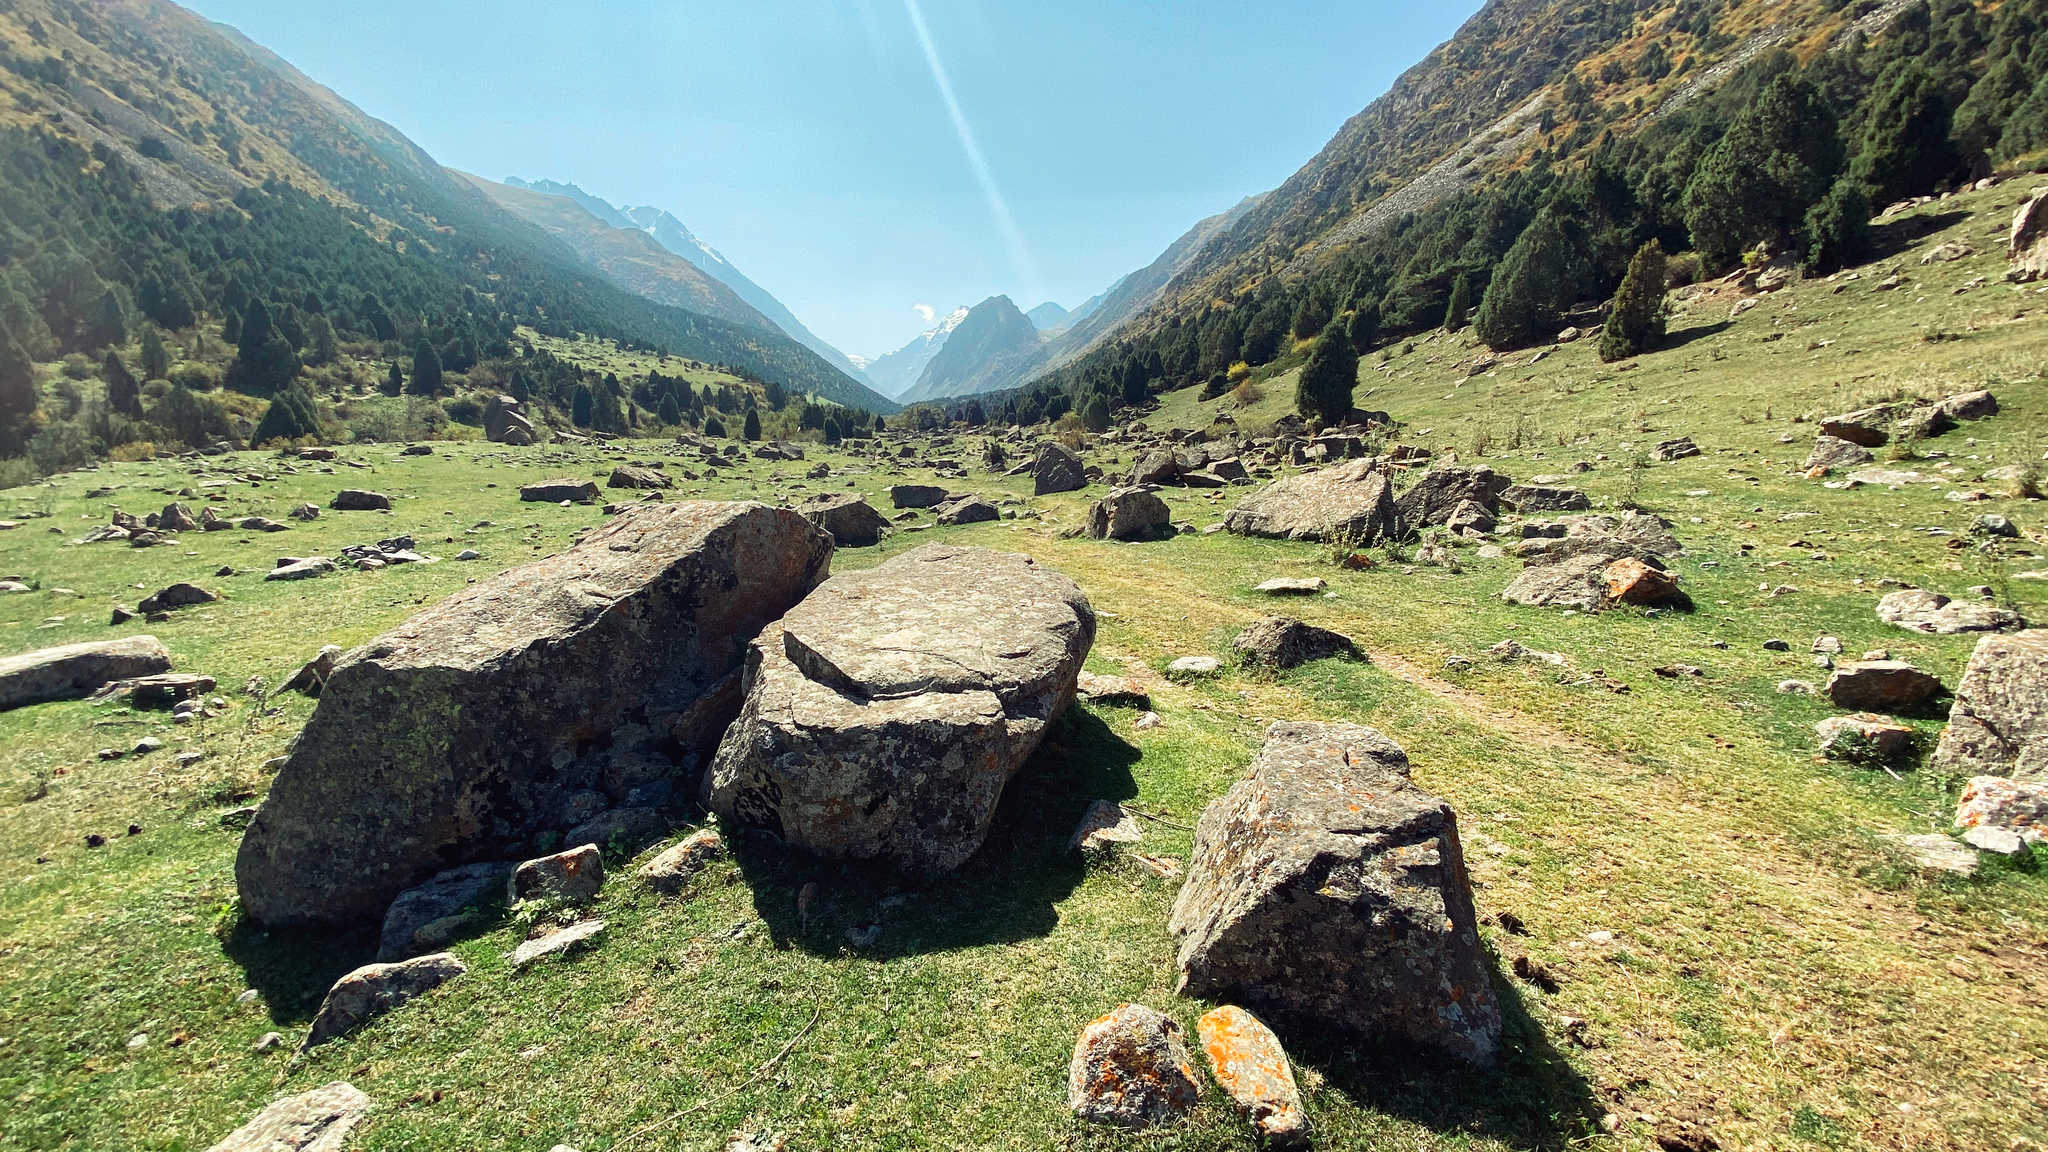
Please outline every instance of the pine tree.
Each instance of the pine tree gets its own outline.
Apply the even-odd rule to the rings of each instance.
[[[1851,173],[1866,186],[1873,205],[1882,205],[1933,191],[1936,185],[1959,172],[1961,161],[1950,133],[1954,112],[1941,80],[1916,58],[1894,65],[1880,78],[1865,114],[1865,129]]]
[[[746,410],[743,423],[742,438],[750,442],[760,440],[762,432],[761,422],[758,410],[750,405]],[[828,421],[828,429],[833,422]]]
[[[1381,323],[1381,314],[1376,300],[1368,300],[1358,304],[1349,317],[1347,324],[1347,332],[1357,353],[1362,356],[1370,352],[1377,342]]]
[[[661,423],[666,426],[676,426],[682,423],[682,412],[673,390],[663,392],[659,404],[657,415]]]
[[[93,348],[113,347],[125,344],[128,338],[125,310],[114,292],[110,289],[101,296],[88,322],[86,333],[86,345]]]
[[[1784,73],[1763,88],[1701,160],[1682,197],[1684,217],[1695,247],[1716,269],[1731,264],[1741,252],[1763,241],[1782,249],[1802,225],[1809,209],[1824,196],[1844,166],[1844,151],[1834,115],[1815,85],[1795,73]]]
[[[1245,362],[1255,367],[1270,362],[1278,353],[1281,339],[1285,335],[1289,322],[1289,315],[1282,300],[1276,299],[1260,309],[1253,317],[1245,332],[1242,348],[1242,354]]]
[[[438,393],[443,383],[443,364],[440,356],[429,340],[422,338],[415,349],[410,387],[411,394],[431,398]]]
[[[1599,341],[1598,356],[1604,362],[1613,362],[1637,355],[1653,347],[1665,332],[1665,255],[1660,244],[1653,239],[1637,250],[1624,277]]]
[[[402,370],[395,360],[390,365],[385,379],[380,389],[384,395],[395,397],[403,394],[405,380]]]
[[[243,318],[239,311],[231,307],[225,312],[223,319],[222,338],[229,343],[238,343],[243,329]]]
[[[1306,340],[1318,336],[1328,324],[1331,318],[1331,306],[1320,291],[1310,290],[1304,292],[1293,314],[1290,329],[1295,340]]]
[[[1591,275],[1590,263],[1559,216],[1547,208],[1538,214],[1499,264],[1483,298],[1474,323],[1475,332],[1490,348],[1503,349],[1522,346],[1555,331],[1564,313],[1576,299]]]
[[[1472,286],[1470,273],[1459,273],[1455,279],[1447,307],[1443,327],[1450,332],[1462,331],[1467,325],[1471,309]]]
[[[703,434],[708,437],[723,437],[727,434],[722,420],[714,414],[705,420],[703,428]]]
[[[1844,176],[1808,214],[1804,228],[1806,239],[1805,264],[1808,271],[1824,275],[1861,262],[1869,255],[1871,248],[1869,221],[1873,211],[1867,192],[1861,182]]]
[[[1341,423],[1351,410],[1353,394],[1357,381],[1358,356],[1341,321],[1332,321],[1317,338],[1301,371],[1297,388],[1296,408],[1304,417],[1316,419],[1326,427]]]
[[[237,358],[228,375],[228,386],[250,395],[268,397],[289,384],[298,374],[301,364],[292,344],[277,329],[265,304],[258,298],[250,302],[238,343]]]
[[[293,440],[318,434],[319,428],[317,414],[310,394],[303,384],[295,381],[275,394],[251,439],[252,445],[261,445],[276,440]]]
[[[0,455],[17,455],[22,449],[39,404],[40,385],[33,362],[10,330],[0,322]]]
[[[145,326],[141,343],[141,358],[144,380],[167,379],[170,368],[168,352],[157,327],[152,324]]]
[[[1082,412],[1082,418],[1084,425],[1090,432],[1099,433],[1106,431],[1111,424],[1111,414],[1107,398],[1096,393]]]
[[[571,409],[572,422],[578,427],[587,428],[592,427],[594,403],[594,395],[588,384],[579,384],[573,395]]]
[[[106,356],[102,374],[106,384],[107,405],[110,411],[139,420],[144,416],[139,383],[117,353],[110,350]]]
[[[786,390],[780,383],[771,382],[766,385],[765,398],[770,410],[774,412],[780,412],[785,408],[788,402],[788,394]]]
[[[306,325],[309,330],[309,362],[318,365],[331,364],[339,353],[337,336],[332,324],[324,313],[307,313]]]

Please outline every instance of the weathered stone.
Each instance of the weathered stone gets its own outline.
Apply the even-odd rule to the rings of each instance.
[[[390,510],[392,506],[391,498],[383,494],[366,490],[348,489],[339,492],[330,504],[330,508],[339,511],[367,511]]]
[[[1592,505],[1585,492],[1577,489],[1520,484],[1508,488],[1500,494],[1501,505],[1523,514],[1580,511],[1591,509]]]
[[[220,595],[189,583],[181,582],[167,586],[138,604],[136,610],[145,615],[201,604],[221,601]]]
[[[937,512],[937,523],[941,526],[964,525],[1000,520],[1001,512],[993,503],[978,496],[969,495],[957,498],[939,508]]]
[[[322,647],[314,659],[303,665],[297,673],[282,686],[282,690],[299,692],[308,696],[317,696],[333,673],[336,664],[346,651],[338,645],[327,645]]]
[[[1245,499],[1225,517],[1225,526],[1230,532],[1259,537],[1319,541],[1346,541],[1360,545],[1375,543],[1395,535],[1398,515],[1385,465],[1367,458],[1274,482]]]
[[[1137,1130],[1174,1124],[1192,1112],[1199,1103],[1200,1087],[1178,1023],[1143,1005],[1127,1004],[1085,1026],[1078,1037],[1069,1069],[1068,1106],[1080,1119]]]
[[[1343,634],[1307,624],[1299,620],[1282,616],[1272,616],[1254,623],[1240,632],[1233,641],[1233,649],[1248,663],[1284,669],[1294,668],[1311,661],[1356,653],[1355,643]]]
[[[622,807],[599,813],[569,829],[562,843],[608,847],[616,843],[633,853],[666,835],[673,823],[657,809],[648,807]]]
[[[607,487],[614,489],[655,490],[670,489],[675,486],[675,481],[660,469],[626,465],[615,468],[607,482]]]
[[[175,502],[166,506],[159,516],[158,529],[167,532],[176,532],[189,531],[198,528],[198,522],[190,508],[183,503]]]
[[[1137,843],[1143,839],[1143,833],[1135,818],[1115,801],[1097,800],[1091,804],[1078,823],[1070,839],[1070,849],[1086,852],[1104,848],[1114,844]]]
[[[1327,588],[1327,581],[1320,577],[1294,578],[1281,577],[1268,580],[1255,587],[1254,591],[1270,595],[1309,595],[1321,592]]]
[[[1608,593],[1606,572],[1619,558],[1603,551],[1551,558],[1525,560],[1525,567],[1502,593],[1502,600],[1531,607],[1556,607],[1596,613],[1606,606]]]
[[[599,503],[602,497],[596,482],[571,477],[550,480],[522,486],[520,490],[520,500],[526,502],[561,503],[565,501],[586,504]]]
[[[332,986],[315,1018],[302,1047],[308,1049],[345,1034],[467,971],[466,966],[452,954],[437,953],[395,963],[378,963],[362,966],[345,975]]]
[[[796,508],[801,515],[832,537],[836,545],[842,547],[873,545],[891,529],[888,520],[860,496],[851,492],[817,496],[804,502]]]
[[[1690,436],[1660,442],[1649,452],[1652,460],[1660,462],[1671,462],[1701,455],[1701,450]]]
[[[1829,469],[1852,467],[1871,461],[1873,457],[1867,449],[1852,441],[1828,435],[1821,435],[1802,468],[1809,470],[1816,468]]]
[[[1149,694],[1124,677],[1112,675],[1096,675],[1083,670],[1077,674],[1077,695],[1090,703],[1134,706],[1142,708],[1149,707]]]
[[[313,578],[336,571],[336,565],[333,560],[323,557],[309,557],[292,560],[288,563],[282,564],[265,574],[265,581],[287,581]]]
[[[725,855],[725,845],[717,830],[706,828],[695,832],[664,851],[638,870],[637,875],[658,891],[673,895],[705,868]]]
[[[1184,462],[1172,449],[1157,449],[1143,455],[1135,465],[1130,477],[1130,486],[1159,485],[1169,485],[1177,483],[1181,474],[1185,469]]]
[[[932,485],[911,484],[891,486],[888,491],[893,507],[897,509],[922,509],[931,508],[946,502],[949,494],[945,488]]]
[[[1997,828],[2011,831],[2032,844],[2048,840],[2048,780],[2016,780],[2001,776],[1976,776],[1968,782],[1961,795],[1955,819],[1956,826],[1966,829]]]
[[[341,658],[240,851],[236,871],[248,915],[265,924],[356,921],[376,917],[394,895],[456,862],[496,858],[504,847],[548,829],[563,795],[591,787],[628,742],[686,753],[708,751],[739,707],[738,669],[748,640],[817,585],[830,563],[830,541],[794,512],[757,504],[649,503],[593,531],[582,544],[560,555],[479,582]],[[611,738],[611,752],[589,754],[589,744]]]
[[[2023,618],[2014,610],[1980,600],[1956,601],[1947,596],[1918,589],[1906,589],[1884,596],[1875,610],[1880,620],[1898,627],[1925,634],[1949,635],[1970,632],[1994,632],[2014,630],[2026,627]]]
[[[1509,477],[1486,467],[1446,466],[1426,471],[1395,500],[1400,531],[1411,535],[1426,527],[1445,524],[1464,503],[1473,502],[1488,516],[1498,515],[1501,494],[1513,484]]]
[[[1947,835],[1931,833],[1901,837],[1899,841],[1911,862],[1922,869],[1966,876],[1974,874],[1978,863],[1975,852]]]
[[[1613,562],[1603,570],[1602,580],[1606,587],[1606,599],[1612,603],[1640,606],[1654,606],[1672,602],[1682,596],[1676,578],[1633,557],[1624,557]]]
[[[1074,582],[1019,555],[944,545],[925,545],[875,568],[835,576],[756,640],[748,657],[746,705],[719,748],[708,778],[711,804],[724,816],[830,858],[887,859],[910,871],[932,873],[953,870],[980,847],[1004,787],[1073,698],[1079,668],[1095,637],[1095,616]]]
[[[507,877],[506,901],[510,906],[529,899],[579,903],[595,899],[602,889],[606,877],[601,854],[596,843],[584,842],[576,848],[519,864]]]
[[[1204,1014],[1197,1022],[1197,1034],[1215,1079],[1263,1138],[1282,1148],[1306,1144],[1310,1128],[1288,1057],[1277,1036],[1255,1014],[1237,1006],[1223,1006]]]
[[[170,654],[155,636],[134,636],[33,651],[10,657],[0,657],[0,710],[86,695],[113,681],[145,677],[167,672],[171,665]]]
[[[1087,512],[1086,531],[1091,538],[1125,541],[1139,540],[1166,533],[1171,523],[1171,509],[1150,486],[1115,489],[1091,504]]]
[[[209,505],[200,511],[199,518],[200,527],[207,532],[231,530],[233,526],[231,521],[221,516],[215,507]]]
[[[2048,275],[2048,210],[2044,210],[2044,202],[2048,202],[2048,193],[2031,197],[2020,205],[2015,213],[2009,233],[2008,261],[2010,265],[2007,278],[2016,282],[2030,282]]]
[[[1826,683],[1826,692],[1833,705],[1845,709],[1894,713],[1919,707],[1940,693],[1941,687],[1938,679],[1902,661],[1864,661],[1840,663]]]
[[[581,922],[555,932],[523,942],[509,955],[511,968],[519,969],[545,957],[562,955],[579,948],[601,934],[606,927],[603,920],[590,920]]]
[[[1910,747],[1914,733],[1913,729],[1870,713],[1860,713],[1855,715],[1823,719],[1816,726],[1819,753],[1827,757],[1857,763],[1880,763],[1897,757]]]
[[[276,1101],[243,1126],[210,1148],[207,1152],[343,1152],[353,1130],[372,1106],[371,1098],[345,1082],[336,1081],[308,1092]]]
[[[1999,405],[1993,394],[1985,389],[1951,395],[1938,402],[1935,407],[1946,417],[1957,422],[1981,420],[1996,415],[1999,411]]]
[[[1930,770],[1950,776],[1999,776],[2030,781],[2048,781],[2048,630],[2031,630],[2008,636],[1987,636],[1980,639],[1958,684],[1947,725],[1929,762]]]
[[[491,397],[485,404],[483,419],[486,436],[491,442],[510,444],[517,446],[532,444],[535,439],[533,426],[525,414],[522,403],[513,396],[500,394]]]
[[[1199,822],[1192,861],[1168,926],[1180,937],[1181,993],[1230,1000],[1301,1027],[1399,1035],[1483,1064],[1493,1061],[1503,1020],[1486,969],[1455,816],[1449,805],[1412,784],[1405,752],[1377,731],[1349,724],[1281,723],[1272,726],[1248,776],[1206,809]]]
[[[431,942],[418,938],[423,929],[458,917],[469,906],[502,891],[516,864],[506,861],[473,864],[439,873],[427,882],[400,893],[385,913],[376,960],[386,964],[446,945],[446,939]]]
[[[1214,656],[1190,656],[1176,659],[1169,664],[1167,671],[1170,675],[1183,676],[1213,676],[1221,670],[1221,661]]]
[[[1459,503],[1443,521],[1443,526],[1453,534],[1485,536],[1494,533],[1498,527],[1497,516],[1477,501],[1467,500]]]
[[[180,702],[195,699],[213,691],[217,685],[215,678],[199,674],[179,673],[165,673],[152,676],[127,678],[110,682],[96,691],[90,698],[95,701],[126,698],[138,711],[170,707]]]
[[[1088,481],[1083,471],[1083,464],[1079,456],[1063,445],[1049,441],[1041,445],[1032,469],[1034,495],[1041,496],[1085,489]]]
[[[1895,406],[1880,406],[1824,418],[1820,423],[1819,430],[1820,435],[1850,442],[1865,448],[1881,447],[1888,443],[1901,410]]]

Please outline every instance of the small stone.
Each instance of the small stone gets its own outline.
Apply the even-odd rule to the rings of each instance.
[[[438,953],[392,964],[369,964],[356,969],[337,981],[327,995],[301,1048],[306,1050],[346,1033],[467,971],[466,966],[452,954]]]
[[[1264,1138],[1279,1147],[1297,1146],[1307,1142],[1309,1126],[1289,1060],[1277,1036],[1258,1017],[1241,1007],[1223,1006],[1204,1015],[1197,1022],[1198,1037],[1216,1080]]]
[[[244,1006],[258,1002],[261,998],[261,992],[253,988],[244,991],[237,996],[235,1002],[239,1006]]]
[[[135,755],[142,755],[157,751],[164,747],[164,743],[160,738],[152,736],[140,739],[132,750]]]
[[[522,968],[542,958],[567,953],[601,934],[606,926],[603,920],[591,920],[582,922],[545,936],[522,943],[510,955],[511,966],[515,969]]]
[[[1966,830],[1963,834],[1963,841],[1973,848],[2003,856],[2019,856],[2031,850],[2027,840],[2018,833],[2009,829],[1989,826],[1981,826]]]
[[[1327,587],[1327,582],[1321,577],[1297,578],[1283,578],[1269,579],[1256,587],[1255,591],[1270,595],[1306,595],[1321,592]]]
[[[668,895],[679,891],[698,873],[725,854],[725,844],[717,830],[707,828],[698,830],[658,855],[637,871],[637,875],[658,891]]]
[[[1156,712],[1147,711],[1140,714],[1134,722],[1134,728],[1139,731],[1146,731],[1160,728],[1164,722]]]
[[[1936,834],[1923,834],[1904,837],[1900,841],[1914,864],[1920,868],[1963,876],[1973,875],[1978,865],[1975,852],[1946,835]]]
[[[138,1050],[148,1045],[149,1037],[147,1033],[136,1033],[130,1037],[127,1043],[127,1048],[131,1050]]]
[[[480,553],[472,549],[465,549],[457,554],[455,558],[458,561],[475,561],[481,559]]]
[[[1939,680],[1903,661],[1868,661],[1841,664],[1829,679],[1826,688],[1829,698],[1837,707],[1862,711],[1895,712],[1924,704],[1942,690]]]
[[[1763,647],[1766,651],[1781,652],[1787,652],[1791,651],[1791,646],[1787,641],[1780,639],[1772,639],[1764,642]]]
[[[336,1081],[304,1094],[278,1100],[207,1152],[339,1152],[347,1145],[351,1132],[372,1106],[371,1098],[345,1082]]]
[[[271,1051],[283,1045],[285,1039],[281,1033],[273,1031],[265,1033],[253,1046],[253,1051],[260,1053]]]
[[[1878,763],[1896,758],[1910,747],[1914,734],[1913,729],[1870,713],[1861,713],[1852,716],[1827,718],[1817,724],[1818,750],[1822,755],[1855,763]]]
[[[1177,659],[1169,664],[1167,671],[1170,675],[1193,676],[1207,676],[1217,674],[1221,668],[1221,660],[1210,656],[1191,656]]]
[[[1077,1040],[1069,1070],[1068,1099],[1070,1109],[1081,1119],[1136,1130],[1172,1124],[1186,1117],[1199,1104],[1200,1088],[1178,1023],[1142,1005],[1126,1004],[1085,1026]]]
[[[1115,844],[1136,843],[1143,839],[1142,830],[1133,816],[1126,812],[1120,804],[1107,800],[1097,800],[1091,804],[1077,825],[1070,841],[1070,848],[1085,852],[1105,848]]]
[[[549,899],[572,903],[584,902],[596,898],[604,883],[605,874],[600,851],[595,844],[584,844],[574,849],[521,863],[508,879],[508,905],[527,899]]]

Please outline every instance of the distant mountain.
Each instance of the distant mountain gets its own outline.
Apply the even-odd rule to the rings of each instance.
[[[1025,314],[1041,332],[1061,327],[1065,324],[1069,311],[1059,304],[1049,301],[1032,309]]]
[[[1013,364],[1038,351],[1043,338],[1032,322],[1007,296],[994,296],[972,308],[924,369],[915,387],[899,398],[905,403],[976,394],[999,386]]]
[[[545,179],[528,182],[509,176],[504,183],[515,188],[569,197],[595,216],[616,228],[636,230],[645,233],[667,251],[687,261],[702,272],[727,286],[746,304],[773,323],[775,327],[826,358],[837,367],[865,383],[875,383],[864,375],[862,362],[847,355],[808,330],[785,305],[738,270],[728,259],[700,238],[668,211],[649,206],[618,208],[574,185]]]
[[[902,348],[871,360],[863,360],[860,364],[867,376],[882,393],[893,398],[899,397],[917,384],[926,367],[941,350],[955,330],[969,315],[971,309],[962,306],[946,317],[940,324],[925,332]]]

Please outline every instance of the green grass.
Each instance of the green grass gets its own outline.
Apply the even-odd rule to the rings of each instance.
[[[1130,999],[1192,1024],[1205,1005],[1175,998],[1170,886],[1125,857],[1084,861],[1063,851],[1071,824],[1095,797],[1130,800],[1152,815],[1143,852],[1185,859],[1193,819],[1243,771],[1270,720],[1338,717],[1378,726],[1409,749],[1418,781],[1457,807],[1482,916],[1519,916],[1528,936],[1483,928],[1509,1011],[1509,1057],[1490,1073],[1346,1037],[1289,1034],[1323,1148],[1651,1148],[1656,1116],[1703,1109],[1723,1147],[1999,1148],[2043,1132],[2048,884],[2032,866],[1987,866],[1974,880],[1930,879],[1907,867],[1885,837],[1945,827],[1957,781],[1814,761],[1811,730],[1827,705],[1774,691],[1783,678],[1824,679],[1805,650],[1820,632],[1913,660],[1953,684],[1974,642],[1883,627],[1871,611],[1887,577],[1950,592],[2048,564],[2031,540],[1990,561],[1913,528],[1963,529],[1982,510],[2043,530],[2038,503],[1951,504],[1982,470],[2041,452],[2048,304],[2000,284],[1993,241],[2018,194],[2004,187],[1920,210],[1952,221],[1899,256],[1915,284],[1901,293],[1800,283],[1712,334],[1729,304],[1694,304],[1672,325],[1679,344],[1622,373],[1573,344],[1537,365],[1459,381],[1470,354],[1419,340],[1364,403],[1410,421],[1405,439],[1473,457],[1475,427],[1493,425],[1487,462],[1521,478],[1593,462],[1579,482],[1607,505],[1625,495],[1633,447],[1690,433],[1707,454],[1646,470],[1640,500],[1675,524],[1694,614],[1568,616],[1499,602],[1516,565],[1461,552],[1462,573],[1394,564],[1348,573],[1314,546],[1194,535],[1134,546],[1065,538],[1088,494],[1033,499],[1017,480],[956,481],[1044,517],[908,534],[834,558],[844,571],[938,538],[1026,551],[1077,579],[1104,617],[1091,668],[1133,676],[1151,692],[1164,727],[1137,732],[1134,710],[1076,708],[1009,790],[987,848],[955,876],[925,883],[748,844],[677,899],[659,899],[620,869],[596,909],[610,927],[594,949],[516,976],[502,959],[522,934],[502,923],[456,945],[471,973],[296,1065],[249,1047],[272,1028],[297,1038],[331,978],[370,957],[371,936],[266,934],[234,915],[233,833],[218,815],[255,797],[312,703],[242,693],[252,675],[274,684],[325,643],[356,644],[488,573],[560,550],[602,512],[517,503],[518,483],[662,457],[662,444],[564,450],[452,444],[423,459],[356,447],[333,476],[256,454],[205,463],[278,476],[229,489],[228,511],[271,515],[358,485],[399,496],[394,515],[332,513],[279,535],[189,533],[176,549],[67,544],[113,505],[142,513],[194,480],[186,463],[115,465],[0,494],[0,518],[50,512],[0,536],[0,574],[33,577],[41,591],[0,598],[0,653],[142,630],[163,637],[183,668],[215,674],[234,707],[202,729],[158,728],[159,716],[61,702],[0,715],[0,1147],[201,1150],[276,1096],[345,1078],[379,1101],[358,1149],[714,1148],[745,1122],[784,1132],[792,1147],[1251,1148],[1248,1130],[1213,1093],[1191,1123],[1138,1138],[1076,1125],[1063,1110],[1066,1061],[1081,1024]],[[1898,390],[1995,387],[2003,414],[1926,443],[1966,473],[1941,487],[1831,491],[1794,475],[1814,432],[1802,418]],[[1237,628],[1278,610],[1354,635],[1370,659],[1174,685],[1158,671],[1175,656],[1224,652]],[[845,475],[804,482],[805,464],[753,464],[677,495],[774,500],[930,478],[931,472],[822,451]],[[277,555],[321,554],[402,532],[443,558],[472,546],[486,558],[272,585],[259,579]],[[165,624],[109,629],[105,612],[179,578],[228,594]],[[1321,574],[1334,595],[1277,605],[1250,590],[1263,579]],[[1242,493],[1169,492],[1178,519],[1212,524]],[[1484,649],[1505,638],[1567,656],[1570,670],[1491,661]],[[206,759],[92,757],[152,731]],[[1167,396],[1152,427],[1204,427],[1220,405]],[[1918,252],[1960,234],[1987,255],[1922,269]],[[2048,621],[2048,583],[2011,581],[2019,608]],[[1525,952],[1558,977],[1554,994],[1510,974]],[[845,930],[878,919],[884,931],[869,953],[847,946]],[[1283,413],[1292,393],[1282,375],[1249,421]],[[826,904],[800,924],[794,893],[815,881]],[[1706,676],[1666,681],[1652,667],[1698,665]],[[1596,669],[1630,691],[1575,685]],[[1913,719],[1931,747],[1940,716]],[[972,460],[977,438],[941,452]],[[802,1033],[780,1065],[754,1071]]]

